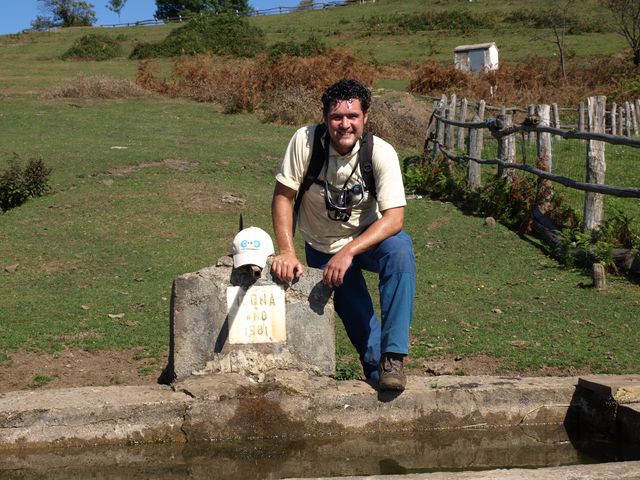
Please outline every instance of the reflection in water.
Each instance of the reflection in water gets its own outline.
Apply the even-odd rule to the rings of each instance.
[[[79,479],[132,480],[140,478],[152,478],[160,480],[181,479],[277,479],[289,477],[308,477],[416,473],[522,467],[539,467],[640,459],[639,450],[600,441],[596,444],[571,437],[571,442],[564,427],[559,426],[496,428],[480,430],[440,430],[416,433],[402,432],[352,437],[310,438],[300,441],[261,440],[238,443],[217,443],[142,445],[96,449],[5,452],[0,456],[0,479]]]

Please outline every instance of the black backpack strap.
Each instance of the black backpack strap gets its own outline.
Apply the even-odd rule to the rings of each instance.
[[[316,180],[322,170],[325,160],[326,154],[323,142],[324,137],[327,131],[325,123],[319,123],[315,129],[314,138],[311,157],[303,180],[297,193],[294,204],[293,232],[295,233],[298,215],[303,195]]]
[[[375,199],[377,193],[372,163],[373,145],[373,135],[367,132],[365,132],[362,137],[359,153],[360,170],[367,190]]]

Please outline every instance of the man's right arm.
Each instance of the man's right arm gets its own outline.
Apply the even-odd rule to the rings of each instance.
[[[272,203],[272,221],[278,247],[278,254],[275,258],[272,264],[272,273],[279,279],[287,283],[300,277],[303,272],[303,267],[296,255],[293,234],[293,204],[297,192],[293,189],[286,186],[279,182],[276,182]]]

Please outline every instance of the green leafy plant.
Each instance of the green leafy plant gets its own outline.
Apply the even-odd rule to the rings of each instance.
[[[265,49],[264,35],[263,31],[249,23],[245,17],[232,14],[221,14],[217,15],[202,13],[195,16],[185,25],[174,30],[161,42],[153,43],[138,43],[129,57],[135,59],[154,57],[169,57],[210,53],[224,56],[241,57],[251,57]]]
[[[119,42],[108,35],[98,34],[87,34],[78,39],[61,57],[64,60],[70,59],[79,60],[89,60],[102,61],[112,59],[122,55],[122,48]]]
[[[326,43],[313,35],[311,35],[303,43],[297,43],[293,41],[279,42],[272,45],[268,48],[268,55],[270,60],[274,61],[280,59],[280,57],[284,55],[302,57],[307,57],[326,54],[328,50]]]
[[[18,155],[9,161],[9,168],[4,171],[0,171],[0,210],[4,212],[8,210],[19,206],[26,202],[29,198],[42,196],[49,191],[48,178],[50,174],[51,170],[45,166],[41,159],[31,159],[23,169]]]
[[[29,388],[33,389],[37,389],[47,385],[49,383],[56,378],[47,375],[39,374],[34,377],[33,381],[29,386]]]

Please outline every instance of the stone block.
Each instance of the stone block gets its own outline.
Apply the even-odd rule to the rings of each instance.
[[[170,322],[170,351],[168,364],[160,380],[166,384],[195,374],[236,372],[260,376],[271,369],[294,369],[311,371],[325,375],[335,375],[335,345],[334,312],[331,296],[332,291],[323,285],[321,270],[306,268],[303,276],[291,285],[282,284],[270,274],[271,258],[263,271],[256,275],[250,268],[234,269],[231,257],[222,257],[215,265],[193,273],[183,274],[175,279],[172,290]],[[284,319],[275,318],[283,312]]]
[[[626,405],[621,405],[618,409],[618,414],[617,418],[619,439],[636,444],[640,444],[640,404],[636,404]]]
[[[593,375],[580,378],[578,385],[595,393],[605,397],[610,397],[618,403],[621,404],[640,402],[640,375],[623,375],[619,376],[607,375]]]

